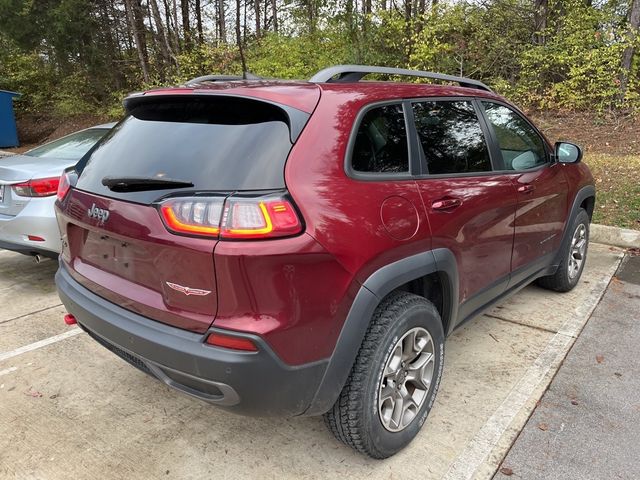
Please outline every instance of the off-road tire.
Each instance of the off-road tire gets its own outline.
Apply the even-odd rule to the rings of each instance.
[[[337,439],[359,452],[378,459],[386,458],[396,453],[410,443],[420,430],[433,404],[438,388],[442,372],[444,351],[444,336],[441,318],[435,306],[423,297],[405,292],[394,292],[381,302],[374,314],[349,376],[341,393],[331,410],[324,415],[325,424]],[[392,349],[405,333],[416,327],[421,327],[429,333],[433,341],[434,370],[430,388],[415,418],[402,431],[392,432],[385,428],[379,414],[378,393],[383,371]]]
[[[561,261],[556,271],[553,275],[542,277],[537,280],[537,284],[543,288],[559,292],[567,292],[573,289],[579,281],[584,269],[588,247],[590,218],[587,212],[580,208],[572,223],[567,240],[561,248]],[[572,240],[575,233],[582,224],[586,229],[586,244],[584,258],[577,274],[572,279],[569,273],[569,256],[572,246]]]

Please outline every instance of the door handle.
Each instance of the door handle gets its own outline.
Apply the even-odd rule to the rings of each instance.
[[[451,210],[457,208],[462,205],[462,200],[455,198],[447,198],[443,199],[432,201],[432,209],[442,211]]]
[[[520,185],[517,189],[518,192],[523,193],[530,193],[534,191],[534,186],[530,184],[522,184],[524,185]]]

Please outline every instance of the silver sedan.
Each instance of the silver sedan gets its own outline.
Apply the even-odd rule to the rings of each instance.
[[[56,257],[61,249],[60,237],[54,211],[54,205],[60,176],[65,169],[72,166],[108,132],[116,124],[110,123],[79,131],[21,154],[0,157],[0,248],[11,250],[30,255]]]

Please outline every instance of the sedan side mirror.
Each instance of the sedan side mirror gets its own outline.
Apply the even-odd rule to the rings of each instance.
[[[575,144],[567,142],[557,142],[555,145],[555,154],[556,160],[560,163],[575,163],[579,162],[582,158],[583,154],[581,147]]]

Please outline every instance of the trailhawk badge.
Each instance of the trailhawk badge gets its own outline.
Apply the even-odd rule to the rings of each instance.
[[[96,207],[95,202],[90,209],[88,209],[87,213],[90,218],[98,219],[101,223],[105,223],[108,219],[110,214],[109,210]]]
[[[204,290],[187,287],[173,283],[169,282],[165,282],[169,287],[188,296],[192,295],[197,296],[205,296],[211,293],[211,291]]]

